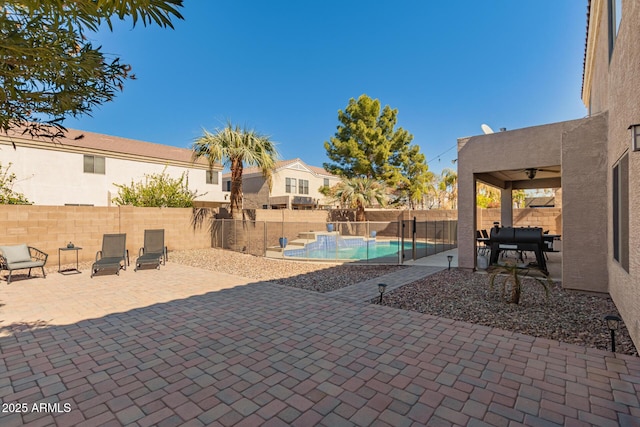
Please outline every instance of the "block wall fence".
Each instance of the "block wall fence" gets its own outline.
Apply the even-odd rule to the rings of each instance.
[[[211,247],[211,237],[207,226],[194,230],[192,224],[192,208],[143,208],[127,206],[115,207],[67,206],[0,205],[0,244],[7,245],[24,243],[42,250],[49,255],[47,265],[51,267],[58,263],[58,248],[65,247],[70,242],[82,248],[78,253],[80,262],[95,260],[96,252],[101,249],[103,234],[116,233],[127,233],[126,244],[132,263],[144,241],[144,229],[165,228],[165,242],[169,250],[206,248]],[[75,262],[75,254],[71,252],[62,252],[62,264]]]
[[[193,210],[189,208],[146,208],[126,206],[112,207],[16,205],[0,205],[0,245],[8,245],[24,243],[38,248],[49,254],[48,266],[58,264],[58,248],[64,247],[70,242],[83,248],[79,253],[80,262],[95,260],[96,252],[101,249],[103,233],[126,233],[130,257],[134,259],[143,243],[144,229],[165,228],[165,242],[170,251],[175,250],[209,248],[212,244],[208,223],[194,229],[192,224]],[[537,226],[556,234],[561,234],[561,208],[530,208],[513,210],[514,226]],[[415,217],[419,220],[430,221],[457,220],[457,211],[445,210],[411,211],[391,210],[367,210],[367,221],[392,222]],[[328,211],[255,210],[251,216],[260,221],[277,222],[312,222],[325,223],[334,216]],[[500,217],[500,209],[478,209],[478,229],[489,229]],[[62,264],[74,261],[74,253],[62,253]]]
[[[516,227],[539,227],[546,231],[547,229],[552,234],[562,234],[562,208],[523,208],[521,209],[513,209],[513,225]],[[366,212],[367,220],[372,221],[396,221],[401,214],[403,220],[409,220],[415,216],[418,220],[430,221],[457,220],[458,216],[457,210],[427,210],[409,211],[387,210],[369,210]],[[501,215],[499,207],[494,209],[477,209],[477,223],[476,228],[489,230],[495,221],[501,222]]]

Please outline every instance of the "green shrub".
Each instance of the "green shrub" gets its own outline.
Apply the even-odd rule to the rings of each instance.
[[[118,184],[114,184],[118,189],[118,194],[112,201],[118,205],[129,205],[141,207],[193,207],[194,198],[205,194],[198,194],[194,191],[189,190],[188,185],[188,175],[185,171],[178,179],[170,177],[166,172],[166,166],[162,173],[158,174],[145,174],[145,180],[135,183],[132,181],[130,185]]]
[[[15,174],[8,171],[13,163],[9,163],[7,167],[3,168],[0,162],[0,204],[30,204],[26,197],[21,193],[14,192],[12,188],[17,178]]]
[[[496,279],[499,275],[501,275],[500,279],[502,280],[502,297],[505,298],[508,286],[510,285],[511,295],[508,303],[519,304],[523,285],[523,279],[528,277],[534,280],[542,286],[543,286],[547,299],[549,296],[549,287],[552,282],[548,276],[545,281],[537,277],[529,276],[529,269],[518,265],[517,263],[507,263],[507,264],[496,266],[490,277],[490,288],[493,290]]]

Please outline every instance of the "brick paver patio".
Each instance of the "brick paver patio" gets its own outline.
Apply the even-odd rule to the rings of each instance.
[[[119,276],[90,277],[86,272],[71,277],[52,274],[47,278],[0,283],[0,393],[2,426],[34,425],[243,426],[350,426],[469,425],[476,426],[555,425],[640,426],[640,359],[596,350],[352,300],[266,283],[247,283],[246,279],[169,263],[159,271],[124,272]],[[394,277],[380,279],[388,284]]]

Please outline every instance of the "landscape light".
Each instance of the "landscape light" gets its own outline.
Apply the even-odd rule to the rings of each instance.
[[[382,304],[382,300],[384,292],[385,292],[387,285],[385,284],[380,283],[379,285],[378,283],[378,290],[380,294],[380,297],[379,304]]]
[[[621,318],[615,315],[605,315],[604,319],[609,330],[611,335],[611,342],[612,352],[615,352],[615,331],[619,328],[619,324],[621,320]]]

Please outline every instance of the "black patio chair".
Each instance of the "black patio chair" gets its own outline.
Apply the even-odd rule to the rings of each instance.
[[[165,266],[167,258],[167,248],[164,242],[164,229],[144,230],[144,247],[140,248],[138,256],[135,262],[134,272],[143,267],[147,267],[159,269],[161,264]]]
[[[104,234],[103,236],[102,249],[96,253],[96,260],[92,266],[91,271],[91,277],[101,272],[112,273],[119,275],[120,270],[122,269],[126,270],[128,259],[128,255],[126,247],[126,234],[122,233],[123,234]]]
[[[489,239],[484,237],[480,230],[476,230],[476,240],[477,244],[478,254],[483,255],[487,255],[490,249],[489,240]]]

